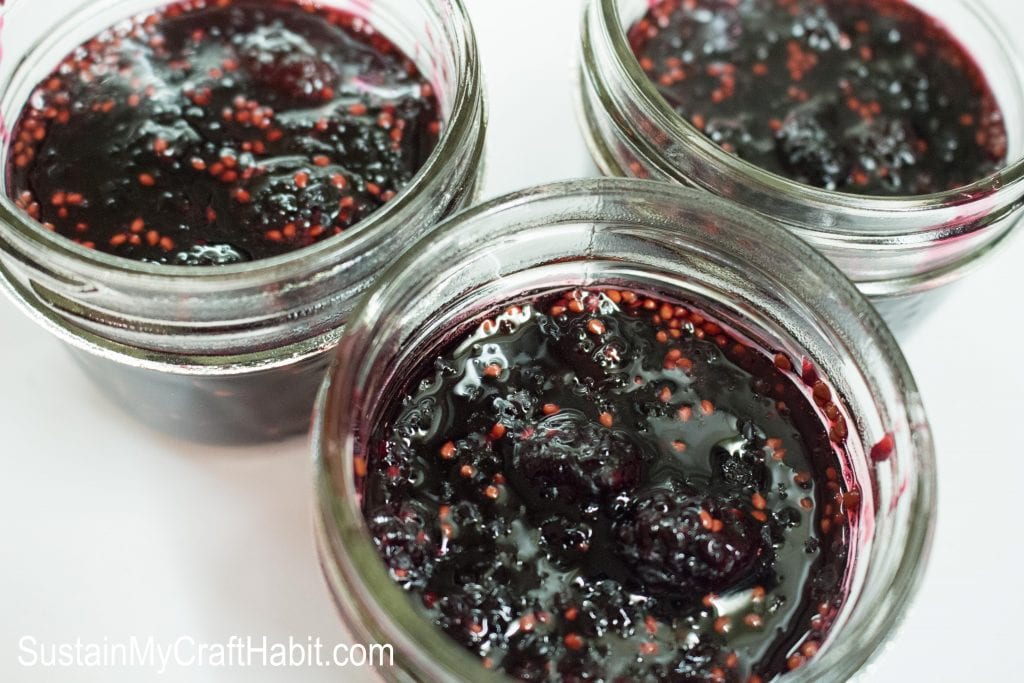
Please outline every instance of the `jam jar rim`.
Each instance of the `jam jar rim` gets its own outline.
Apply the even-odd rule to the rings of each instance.
[[[1024,154],[1005,167],[969,184],[942,192],[918,195],[886,196],[859,195],[815,187],[769,171],[725,151],[672,108],[643,70],[631,48],[617,11],[620,0],[588,0],[588,5],[598,5],[603,35],[611,41],[612,48],[635,94],[640,96],[646,107],[671,134],[674,139],[687,141],[704,161],[722,167],[731,173],[759,185],[766,193],[778,192],[814,208],[837,209],[882,218],[886,215],[918,213],[969,205],[986,200],[997,194],[1024,193]],[[997,41],[1000,51],[1009,64],[1016,62],[1006,49],[1010,42],[992,13],[972,0],[958,0],[981,21]],[[888,230],[881,219],[869,229],[848,233],[826,229],[812,230],[805,226],[798,228],[826,238],[851,234],[861,237],[904,235],[904,230]],[[611,157],[600,150],[598,141],[588,132],[588,144],[599,164],[619,165]],[[590,22],[590,6],[585,9],[585,21]],[[670,164],[660,164],[670,168],[672,177],[677,176]],[[585,123],[585,130],[590,131],[589,125]]]
[[[171,285],[182,280],[201,280],[214,284],[235,284],[288,272],[292,266],[322,262],[326,264],[346,262],[377,247],[393,237],[392,231],[379,229],[411,206],[416,200],[429,192],[449,162],[457,157],[470,129],[477,124],[476,110],[484,98],[484,86],[475,31],[464,0],[429,0],[451,30],[458,65],[457,84],[450,114],[443,123],[440,139],[424,164],[396,196],[341,235],[278,256],[213,267],[155,264],[114,255],[88,248],[47,230],[16,207],[5,189],[0,188],[0,243],[7,240],[2,233],[10,226],[19,239],[48,251],[55,257],[75,264],[78,276],[87,277],[93,273],[116,273]],[[30,76],[26,71],[35,59],[44,59],[66,33],[67,29],[48,32],[32,43],[6,78],[0,79],[0,123],[11,102],[12,85]],[[100,7],[96,3],[83,5],[61,20],[63,26],[75,26],[75,19],[116,10],[123,0],[109,0]],[[21,0],[9,0],[8,4],[0,9],[0,32],[11,27],[5,21]],[[487,126],[487,115],[485,106],[479,125]],[[156,8],[171,0],[149,0]],[[482,153],[483,137],[476,143]]]
[[[354,470],[354,444],[367,438],[352,431],[356,403],[365,398],[364,365],[379,352],[380,339],[369,331],[403,300],[402,277],[433,259],[451,259],[452,250],[467,246],[466,234],[479,221],[498,216],[513,225],[517,208],[545,203],[543,217],[533,219],[528,230],[565,220],[585,222],[599,210],[574,212],[557,202],[577,198],[628,197],[630,201],[643,201],[644,195],[721,217],[742,218],[754,226],[779,233],[766,243],[769,250],[790,250],[808,263],[840,290],[818,305],[849,314],[848,328],[856,327],[867,339],[840,336],[842,342],[875,346],[901,407],[906,433],[897,433],[897,452],[913,469],[902,482],[913,495],[906,512],[909,528],[895,558],[896,567],[871,604],[879,608],[864,616],[859,632],[844,632],[810,666],[785,675],[785,681],[817,681],[813,674],[825,670],[845,678],[862,670],[895,634],[920,586],[934,535],[937,487],[934,443],[914,377],[897,343],[872,306],[849,279],[814,248],[769,219],[707,193],[662,182],[617,177],[560,182],[529,188],[487,201],[447,219],[434,234],[405,253],[365,296],[349,320],[318,398],[312,433],[317,505],[315,525],[322,572],[337,608],[354,634],[412,649],[412,654],[395,662],[428,667],[430,673],[453,680],[510,680],[481,667],[480,662],[414,610],[405,593],[387,576],[363,518]],[[580,245],[578,253],[582,259],[590,255],[590,246]],[[877,487],[874,475],[860,485]],[[367,625],[365,619],[384,618],[386,622]],[[599,220],[613,222],[615,216],[603,215]],[[863,595],[846,606],[851,610]]]

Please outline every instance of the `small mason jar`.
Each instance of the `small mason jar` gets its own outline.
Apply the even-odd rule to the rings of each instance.
[[[361,509],[361,490],[371,441],[391,405],[406,392],[422,362],[503,307],[571,288],[608,286],[660,292],[679,301],[693,301],[716,317],[790,356],[809,359],[834,388],[852,418],[843,478],[863,488],[862,515],[851,531],[851,563],[844,578],[847,596],[829,638],[808,665],[785,676],[786,681],[844,680],[864,667],[896,629],[921,579],[932,537],[936,489],[934,453],[928,423],[913,379],[893,337],[873,307],[839,271],[810,246],[776,224],[706,194],[668,184],[634,180],[597,179],[544,186],[500,198],[456,216],[392,267],[351,317],[340,345],[340,356],[322,392],[314,427],[318,501],[318,539],[324,572],[342,617],[357,640],[392,644],[396,666],[379,672],[388,681],[469,681],[502,680],[415,611],[411,600],[390,577],[371,539]],[[879,458],[878,443],[892,444],[890,457]]]
[[[1008,23],[999,19],[1009,8],[996,0],[939,0],[927,3],[912,1],[946,24],[969,49],[988,79],[1003,110],[1009,141],[1007,167],[966,187],[931,195],[899,197],[870,197],[818,189],[766,171],[725,151],[671,108],[639,64],[627,38],[627,31],[650,10],[650,0],[587,0],[583,25],[578,92],[582,125],[596,163],[605,174],[667,180],[705,190],[781,222],[836,263],[875,304],[894,328],[901,332],[942,298],[945,287],[969,274],[990,253],[1004,242],[1021,219],[1024,202],[1024,55],[1020,42],[1007,34]]]
[[[28,314],[68,344],[84,371],[121,406],[145,421],[177,435],[205,441],[248,442],[277,438],[307,429],[316,393],[342,328],[358,297],[404,248],[429,232],[440,220],[473,201],[482,169],[486,121],[485,101],[475,37],[462,0],[323,0],[323,4],[362,16],[412,58],[434,87],[442,108],[443,130],[438,146],[414,179],[391,201],[342,235],[282,256],[222,267],[163,266],[125,259],[87,249],[43,229],[17,208],[5,193],[0,198],[0,276],[9,295]],[[121,20],[165,4],[155,0],[55,0],[44,8],[33,0],[9,0],[3,11],[0,116],[10,126],[36,86],[74,46]],[[11,136],[3,136],[0,157],[7,159]],[[0,165],[0,186],[7,187],[7,163]]]

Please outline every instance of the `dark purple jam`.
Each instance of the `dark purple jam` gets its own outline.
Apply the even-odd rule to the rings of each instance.
[[[902,0],[662,0],[629,31],[629,39],[641,65],[672,107],[723,149],[766,170],[812,186],[854,194],[888,196],[932,194],[971,184],[1004,167],[1007,157],[1007,134],[1001,110],[983,72],[960,43],[934,18]]]
[[[38,87],[14,129],[7,191],[19,206],[47,228],[86,246],[127,258],[164,264],[219,265],[278,256],[337,235],[380,208],[408,183],[437,145],[440,127],[439,106],[431,87],[408,57],[360,17],[303,0],[194,0],[171,5],[113,26],[73,51]]]
[[[357,474],[364,475],[363,506],[368,527],[392,578],[408,593],[423,615],[495,670],[529,681],[766,681],[802,665],[819,650],[844,600],[852,525],[861,506],[859,488],[844,479],[841,466],[848,426],[842,411],[808,362],[797,373],[786,355],[769,355],[692,307],[624,290],[574,291],[503,312],[419,371],[418,382],[375,435],[368,461],[356,460]]]

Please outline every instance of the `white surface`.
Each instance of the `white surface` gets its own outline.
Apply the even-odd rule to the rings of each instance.
[[[131,421],[102,399],[74,367],[60,345],[5,301],[0,301],[0,378],[0,421],[4,434],[0,463],[0,681],[154,681],[155,675],[138,671],[22,669],[17,662],[19,637],[30,633],[42,641],[118,640],[135,635],[169,642],[181,635],[221,642],[232,635],[320,637],[330,644],[345,638],[320,577],[312,542],[311,470],[306,440],[250,449],[205,448],[165,437]],[[1024,241],[1018,240],[960,288],[905,344],[927,401],[939,448],[941,495],[938,534],[927,581],[902,632],[868,675],[868,681],[1009,680],[1019,676],[1019,658],[1012,653],[1023,633],[1024,593],[1018,584],[1024,553],[1016,535],[1024,464],[1021,421],[1024,414],[1024,360],[1016,349],[1024,332],[1024,310],[1020,303]],[[570,65],[578,33],[578,2],[469,0],[485,62],[492,113],[489,196],[536,183],[593,174],[572,110]],[[165,681],[369,681],[368,670],[170,670]]]

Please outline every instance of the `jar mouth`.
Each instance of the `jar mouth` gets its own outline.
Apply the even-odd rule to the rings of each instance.
[[[488,308],[504,306],[533,292],[519,276],[531,266],[520,264],[506,268],[497,255],[484,255],[470,244],[483,242],[511,252],[511,237],[533,234],[534,241],[545,244],[545,262],[563,265],[568,287],[594,285],[586,263],[604,260],[597,223],[649,227],[650,233],[689,244],[712,272],[723,252],[704,245],[733,243],[740,249],[769,251],[755,278],[770,269],[774,256],[799,267],[814,284],[796,278],[795,290],[830,287],[830,296],[811,301],[806,294],[788,312],[806,322],[808,339],[827,328],[839,347],[864,352],[824,371],[831,380],[844,373],[881,389],[896,408],[889,416],[903,460],[900,482],[891,491],[875,481],[874,470],[857,479],[862,487],[879,488],[879,510],[886,509],[889,494],[912,497],[903,507],[909,526],[893,544],[875,540],[873,546],[891,545],[896,567],[862,604],[846,605],[844,612],[857,609],[861,624],[837,623],[835,638],[806,669],[788,674],[786,680],[810,681],[822,671],[836,672],[837,678],[854,674],[870,660],[900,620],[919,583],[932,536],[935,501],[934,454],[927,422],[912,375],[892,335],[857,289],[817,252],[780,226],[704,193],[662,183],[622,179],[599,179],[542,186],[499,198],[457,215],[391,267],[351,317],[339,345],[338,356],[322,392],[314,425],[314,449],[318,464],[319,538],[324,572],[340,606],[355,601],[354,613],[380,621],[372,626],[349,624],[355,629],[409,650],[412,664],[427,666],[428,678],[463,680],[468,670],[488,677],[480,663],[414,610],[409,598],[390,578],[378,556],[362,514],[356,458],[365,454],[370,435],[380,418],[369,404],[396,390],[394,383],[408,379],[407,344],[420,354],[438,340],[411,330],[447,305],[463,311],[484,300]],[[684,207],[703,217],[700,225],[675,224],[657,210],[663,206]],[[432,279],[448,281],[453,301],[413,301],[414,292],[441,297],[425,285]],[[464,262],[479,261],[486,285],[458,275]],[[612,258],[625,274],[644,270],[633,255]],[[558,245],[547,247],[570,224],[579,232]],[[703,284],[680,267],[679,276],[698,291]],[[874,400],[874,392],[856,391],[850,402]],[[807,348],[814,343],[792,333],[792,344]],[[864,599],[863,591],[847,596],[852,604]],[[871,467],[865,451],[856,457]],[[874,557],[857,560],[871,567]],[[742,219],[745,230],[732,228]],[[850,542],[855,554],[860,541]],[[588,230],[592,240],[581,239]]]
[[[815,210],[827,211],[839,209],[879,220],[858,229],[857,236],[871,235],[884,236],[904,233],[886,227],[885,216],[920,214],[992,201],[992,196],[1024,193],[1024,155],[1010,163],[1006,167],[970,184],[942,192],[923,195],[889,196],[872,196],[840,192],[811,186],[771,172],[725,151],[673,109],[641,67],[631,47],[617,10],[620,0],[591,0],[600,4],[600,15],[614,51],[636,92],[673,137],[686,141],[707,164],[726,169],[731,174],[744,179],[764,193],[782,196]],[[1012,44],[997,20],[988,9],[970,0],[959,0],[978,19],[998,45],[1002,57],[1008,63],[1017,63],[1012,56]],[[834,230],[815,230],[800,226],[804,230],[831,237],[838,235]]]
[[[119,272],[157,284],[170,284],[184,280],[203,280],[212,287],[232,286],[251,281],[256,282],[288,273],[298,264],[306,267],[320,263],[327,267],[334,263],[346,263],[394,237],[385,227],[434,190],[438,176],[459,157],[460,147],[479,123],[477,113],[483,90],[478,51],[474,30],[463,0],[431,0],[437,15],[448,29],[456,55],[455,92],[436,147],[412,179],[394,198],[338,236],[282,255],[247,262],[211,267],[154,264],[116,256],[84,247],[60,235],[47,231],[15,207],[5,188],[0,188],[0,222],[13,227],[19,238],[50,251],[56,258],[71,260],[82,277],[94,272]],[[5,93],[0,105],[0,125],[5,149],[11,134],[3,122],[8,112],[21,113],[13,109],[12,95],[27,77],[26,66],[32,55],[45,54],[49,48],[60,43],[65,32],[53,31],[36,42],[0,86],[0,92]],[[108,0],[99,9],[96,3],[80,8],[61,22],[66,26],[77,26],[84,16],[116,8],[120,0]],[[12,0],[8,6],[0,9],[0,22],[7,21],[6,30],[10,30],[10,13],[18,6],[18,0]],[[477,144],[482,148],[482,135]]]

